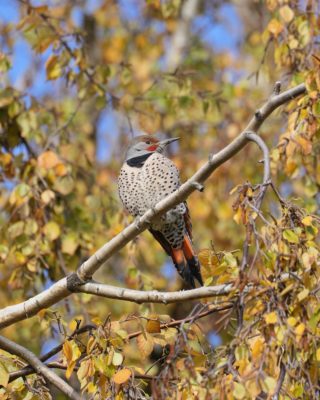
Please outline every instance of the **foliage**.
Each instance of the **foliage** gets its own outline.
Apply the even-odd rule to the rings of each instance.
[[[40,7],[31,1],[12,2],[19,15],[19,22],[3,22],[1,26],[0,83],[0,239],[0,299],[3,307],[29,298],[76,269],[84,260],[123,229],[129,223],[117,197],[116,179],[127,143],[134,132],[143,131],[181,138],[179,148],[169,155],[180,169],[183,181],[191,176],[207,159],[209,153],[223,147],[239,134],[261,103],[269,96],[275,81],[281,80],[289,87],[305,81],[308,93],[269,118],[261,133],[270,148],[272,178],[261,211],[255,207],[262,177],[258,151],[252,143],[238,156],[217,170],[202,193],[193,194],[188,200],[195,237],[206,285],[234,283],[235,291],[224,297],[179,305],[139,305],[82,294],[75,295],[49,309],[42,310],[37,317],[20,322],[3,330],[4,335],[40,354],[52,339],[64,345],[50,366],[61,369],[69,384],[96,399],[123,398],[232,399],[271,398],[274,394],[280,399],[319,399],[320,330],[319,283],[319,206],[320,165],[319,161],[320,109],[319,8],[316,1],[298,2],[291,0],[244,1],[240,10],[234,2],[202,1],[192,27],[187,32],[187,46],[176,71],[167,71],[166,55],[182,20],[184,2],[173,0],[145,0],[126,5],[120,1],[102,0],[90,10],[85,1],[44,2]],[[103,282],[136,289],[177,290],[183,288],[180,279],[166,276],[165,255],[149,233],[143,233],[139,239],[122,250],[101,268],[94,278]],[[0,350],[0,397],[6,399],[62,398],[35,373],[9,382],[10,374],[26,365],[19,358]],[[242,27],[241,38],[235,49],[216,50],[203,31],[213,27],[229,6],[235,12]],[[27,44],[31,65],[13,82],[19,43]],[[213,332],[219,333],[223,343],[214,348],[208,339]],[[46,74],[40,92],[36,84]],[[116,127],[110,122],[111,114],[116,122]]]

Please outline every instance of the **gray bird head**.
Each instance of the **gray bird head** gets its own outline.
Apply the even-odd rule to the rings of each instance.
[[[128,161],[137,158],[146,157],[151,154],[155,152],[162,153],[167,145],[179,139],[180,138],[173,138],[167,139],[160,141],[154,137],[147,135],[142,135],[133,139],[129,146],[128,150],[126,154],[125,161]]]

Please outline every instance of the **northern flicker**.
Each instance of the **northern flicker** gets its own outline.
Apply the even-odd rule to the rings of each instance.
[[[147,210],[155,206],[158,202],[177,189],[180,185],[179,171],[172,161],[163,154],[167,145],[179,139],[176,138],[160,141],[153,137],[146,135],[135,137],[129,147],[118,179],[119,195],[124,206],[129,213],[136,217],[142,216]],[[192,228],[187,203],[183,202],[177,205],[155,221],[153,221],[149,230],[166,252],[171,257],[178,272],[181,276],[191,287],[195,287],[195,279],[203,286],[198,258],[195,254],[192,243]]]

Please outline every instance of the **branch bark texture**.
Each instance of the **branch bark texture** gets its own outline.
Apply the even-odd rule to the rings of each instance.
[[[306,87],[303,83],[280,94],[275,92],[265,104],[256,112],[244,131],[227,146],[216,154],[210,156],[208,162],[202,166],[199,170],[176,191],[158,203],[154,208],[149,210],[139,219],[127,227],[119,234],[104,245],[78,268],[77,272],[71,275],[74,279],[64,278],[55,283],[48,289],[29,299],[22,303],[6,307],[0,311],[0,328],[6,327],[16,322],[33,316],[42,309],[49,307],[68,296],[79,287],[90,280],[92,276],[100,267],[107,260],[143,231],[148,228],[153,219],[162,215],[177,204],[184,201],[189,195],[200,187],[219,166],[227,161],[242,149],[250,140],[247,135],[247,131],[256,132],[269,115],[278,107],[299,96],[306,92]],[[194,295],[189,292],[190,299]],[[207,293],[203,296],[207,297]]]

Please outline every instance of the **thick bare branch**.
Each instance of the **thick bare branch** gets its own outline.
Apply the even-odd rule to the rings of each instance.
[[[66,382],[52,371],[31,352],[27,349],[20,345],[0,335],[0,348],[23,359],[29,363],[33,368],[36,373],[40,374],[49,382],[53,385],[60,391],[66,395],[69,399],[76,400],[81,400],[81,396]]]
[[[231,284],[218,285],[216,286],[202,287],[190,290],[171,292],[160,292],[155,290],[149,291],[142,291],[122,288],[104,284],[94,282],[90,282],[81,286],[76,290],[79,292],[91,294],[103,297],[129,301],[137,303],[161,303],[166,304],[184,301],[187,300],[193,300],[208,297],[214,297],[226,295],[237,289]]]
[[[256,132],[268,116],[278,107],[292,99],[298,97],[306,92],[305,84],[301,84],[280,94],[274,93],[270,99],[257,111],[243,132],[227,146],[216,154],[209,157],[209,161],[205,164],[187,181],[176,191],[158,203],[154,208],[147,211],[141,218],[130,225],[103,246],[85,262],[80,266],[77,272],[66,278],[61,279],[48,289],[22,303],[7,307],[0,311],[0,328],[10,325],[16,322],[30,317],[34,315],[42,309],[49,307],[66,297],[80,285],[91,279],[92,275],[99,269],[102,264],[148,227],[153,219],[162,215],[177,204],[185,200],[193,192],[198,189],[219,166],[227,161],[242,149],[248,142],[247,132],[252,131]]]
[[[159,292],[155,290],[151,291],[142,291],[129,289],[102,284],[94,282],[89,282],[79,287],[74,291],[97,295],[102,297],[111,298],[139,303],[143,303],[147,302],[154,303],[161,303],[166,304],[188,300],[193,300],[208,297],[214,297],[226,295],[237,289],[231,284],[227,284],[208,287],[203,287],[191,290],[172,292]],[[10,307],[14,308],[15,306]]]

